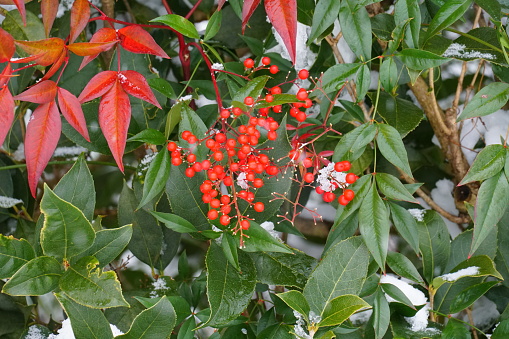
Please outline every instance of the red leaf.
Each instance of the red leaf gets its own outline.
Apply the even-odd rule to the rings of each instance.
[[[124,168],[122,160],[123,153],[124,153],[131,113],[131,108],[129,98],[127,94],[122,88],[118,80],[102,98],[100,103],[98,116],[101,129],[107,141],[114,158],[120,170],[123,172]]]
[[[13,77],[12,72],[11,64],[9,62],[2,72],[1,74],[0,72],[0,88],[1,88],[7,84],[11,77]]]
[[[219,0],[218,3],[217,11],[218,9],[218,11],[221,10],[221,9],[224,4],[226,0]]]
[[[110,90],[111,87],[113,86],[117,79],[117,72],[113,71],[103,71],[92,78],[86,86],[81,93],[78,98],[79,102],[82,103],[92,100],[103,95]]]
[[[89,56],[96,55],[100,53],[109,50],[116,44],[116,40],[112,42],[89,42],[75,43],[68,45],[68,49],[75,54],[81,56]]]
[[[73,43],[86,26],[90,17],[90,6],[87,0],[75,0],[71,9],[70,34],[69,43]]]
[[[45,31],[45,35],[48,37],[53,24],[57,14],[59,5],[59,1],[57,0],[42,0],[41,3],[41,13]]]
[[[6,31],[1,28],[0,29],[0,42],[1,40],[0,49],[0,63],[6,62],[10,60],[14,54],[15,52],[14,38]]]
[[[41,81],[23,92],[19,94],[14,97],[15,100],[26,101],[34,103],[42,104],[47,103],[54,100],[57,92],[57,86],[55,82],[51,80],[44,80],[46,81]]]
[[[88,131],[86,125],[86,121],[82,109],[81,105],[77,98],[73,94],[68,91],[64,89],[59,87],[58,90],[58,103],[60,110],[62,114],[72,127],[76,129],[86,140],[90,142]]]
[[[38,64],[44,66],[48,66],[54,63],[60,57],[63,50],[65,50],[65,43],[63,39],[57,38],[48,38],[48,39],[33,41],[25,41],[15,40],[15,44],[26,52],[35,57],[34,61]]]
[[[117,42],[118,40],[116,31],[112,28],[106,27],[100,29],[94,34],[90,40],[91,43],[108,42]],[[96,55],[87,56],[84,58],[80,66],[79,70],[80,70],[87,65],[87,64],[98,56],[98,54],[94,54]]]
[[[334,151],[323,151],[319,153],[318,156],[321,157],[328,157],[333,155],[334,153]]]
[[[131,25],[132,26],[127,26],[119,30],[118,31],[121,46],[128,51],[135,53],[156,55],[165,58],[170,58],[164,51],[155,41],[149,33],[139,26]]]
[[[243,34],[247,23],[254,12],[256,8],[259,4],[261,0],[245,0],[243,5],[242,12],[242,32]]]
[[[60,68],[60,67],[64,62],[68,56],[68,52],[64,49],[55,61],[51,66],[49,70],[46,73],[41,80],[46,80],[52,77]]]
[[[296,53],[296,43],[297,21],[297,7],[296,0],[265,0],[265,10],[270,21],[283,40],[292,61],[295,65]]]
[[[146,80],[144,76],[139,73],[135,71],[129,70],[118,72],[118,78],[121,85],[124,90],[129,94],[133,96],[148,102],[161,109],[161,107]]]
[[[22,19],[23,25],[26,26],[26,16],[25,5],[25,1],[23,0],[12,0],[14,4],[17,8],[19,12]]]
[[[14,100],[7,86],[4,86],[0,91],[0,146],[2,145],[8,132],[10,129],[13,122],[15,116],[14,112],[15,108]]]
[[[58,143],[61,132],[61,119],[55,102],[53,101],[38,106],[34,111],[27,126],[25,142],[25,153],[27,168],[29,186],[33,197],[36,197],[36,190],[38,181],[47,164],[51,158]]]

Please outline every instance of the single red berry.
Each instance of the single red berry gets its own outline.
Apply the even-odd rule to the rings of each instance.
[[[258,119],[257,117],[250,117],[249,121],[249,125],[250,125],[254,126],[257,125]],[[246,132],[249,134],[255,133],[254,132],[254,129],[248,130],[250,129],[246,128]],[[251,130],[251,133],[250,132]]]
[[[307,118],[307,114],[305,112],[299,111],[299,114],[298,112],[295,118],[298,122],[304,122]]]
[[[265,65],[269,65],[271,63],[271,59],[268,57],[263,57],[261,60],[262,64]]]
[[[176,143],[174,142],[169,142],[167,146],[168,151],[172,152],[176,150],[177,150],[178,147]]]
[[[312,166],[313,164],[313,162],[311,158],[307,157],[303,160],[303,162],[302,163],[305,168],[308,168]]]
[[[331,202],[335,199],[336,195],[334,193],[330,192],[324,192],[322,197],[325,202]]]
[[[173,157],[171,161],[174,166],[178,166],[182,164],[182,158],[180,157]]]
[[[212,199],[209,204],[211,204],[209,205],[213,208],[219,208],[220,206],[220,200],[218,199]]]
[[[201,164],[202,164],[202,169],[204,170],[208,170],[210,168],[211,164],[210,160],[206,159],[204,160],[203,160]]]
[[[217,151],[213,153],[213,157],[215,161],[222,161],[224,157],[224,155],[221,151]]]
[[[192,167],[195,172],[201,172],[203,169],[202,164],[199,162],[195,162]]]
[[[185,171],[185,175],[190,178],[191,178],[195,175],[195,171],[192,167],[188,167]]]
[[[279,71],[279,69],[277,65],[272,65],[271,67],[270,65],[269,72],[272,74],[277,74]]]
[[[239,171],[239,169],[240,167],[238,163],[231,163],[230,166],[230,171],[235,172]]]
[[[191,144],[195,144],[198,140],[196,136],[192,135],[188,137],[187,141]]]
[[[225,178],[224,176],[223,182],[225,186],[229,186],[228,187],[233,185],[233,180],[231,176],[226,176]]]
[[[341,205],[346,206],[349,202],[349,201],[344,195],[340,195],[338,198],[338,203]]]
[[[224,173],[224,169],[223,166],[219,165],[215,165],[213,168],[213,171],[218,175],[222,175],[220,174]]]
[[[249,193],[245,190],[242,190],[238,192],[238,197],[240,197],[242,199],[247,199],[247,194]]]
[[[268,93],[265,97],[265,101],[269,103],[274,101],[274,99],[273,95],[269,94]]]
[[[247,196],[246,200],[249,202],[252,202],[254,200],[255,196],[253,192],[249,191],[248,193],[247,191]]]
[[[308,94],[306,90],[299,90],[296,96],[297,99],[301,101],[303,101],[307,99],[308,98]]]
[[[221,203],[225,205],[229,204],[231,200],[230,196],[228,195],[222,195],[220,198]]]
[[[274,175],[278,174],[279,171],[277,167],[272,165],[271,166],[267,166],[266,170],[265,168],[266,173],[270,175]]]
[[[187,155],[187,161],[190,163],[194,163],[196,160],[196,155],[192,153],[191,153]]]
[[[280,87],[276,86],[276,87],[271,88],[270,92],[273,94],[280,94],[282,93],[282,89]]]
[[[202,201],[205,203],[210,203],[210,202],[213,198],[210,193],[204,193],[202,196]]]
[[[263,186],[264,184],[263,180],[261,178],[257,178],[253,181],[253,185],[255,188],[259,188]]]
[[[336,163],[335,163],[334,167],[335,171],[340,172],[346,171],[345,170],[345,164],[342,162],[338,162]]]
[[[350,201],[354,198],[355,194],[354,191],[350,190],[351,189],[348,189],[344,190],[343,194],[348,201]]]
[[[217,219],[218,215],[218,211],[214,209],[210,209],[212,210],[209,210],[207,214],[208,218],[208,219],[213,220]]]
[[[306,97],[305,102],[303,107],[308,108],[312,107],[313,104],[311,99],[307,98]]]
[[[249,96],[247,96],[244,100],[244,104],[248,105],[249,106],[253,105],[254,101],[253,97]]]
[[[280,105],[276,105],[272,107],[273,112],[276,113],[281,113],[282,111],[282,106]]]
[[[230,117],[230,112],[228,110],[224,109],[220,111],[220,116],[221,118],[226,119]]]
[[[243,113],[242,109],[238,107],[234,107],[232,110],[232,111],[235,116],[239,116]]]
[[[269,112],[269,107],[262,107],[264,108],[260,108],[259,111],[260,115],[265,116],[267,116]]]
[[[358,176],[357,176],[353,173],[348,173],[346,176],[345,181],[349,184],[353,184],[358,178]]]
[[[314,174],[310,172],[307,172],[304,176],[304,181],[308,183],[312,183],[314,180]]]
[[[315,189],[316,193],[320,194],[320,195],[324,193],[323,189],[319,186],[318,185]]]
[[[262,202],[256,202],[253,207],[256,212],[263,212],[264,210],[264,203]]]
[[[244,60],[244,66],[247,68],[253,68],[255,64],[254,60],[250,58],[248,58]]]
[[[221,214],[220,220],[219,218],[221,224],[224,226],[227,226],[230,222],[230,217],[227,215],[223,214],[222,216]]]
[[[212,184],[213,183],[209,180],[205,180],[200,186],[200,190],[202,193],[206,193],[211,191],[213,187]]]
[[[188,138],[193,134],[189,131],[187,130],[182,132],[182,136],[181,136],[183,140],[188,140]]]
[[[220,209],[223,214],[229,214],[231,211],[231,206],[229,205],[225,205],[220,208],[222,209]]]
[[[267,138],[270,140],[276,140],[277,138],[277,132],[275,131],[269,131],[267,134]]]
[[[297,115],[298,113],[299,115],[300,110],[298,108],[292,107],[290,110],[290,114],[292,117],[296,117]]]
[[[205,143],[206,147],[210,149],[213,149],[216,145],[216,141],[213,139],[207,139]]]
[[[307,79],[309,76],[309,71],[305,69],[301,69],[298,74],[298,77],[303,80]]]
[[[232,148],[236,146],[236,140],[231,138],[226,141],[226,146],[230,148]]]
[[[178,150],[176,150],[172,152],[171,155],[172,158],[180,158],[181,156],[181,152]]]
[[[242,229],[244,230],[248,230],[250,227],[250,221],[245,219],[240,222],[240,224]]]
[[[219,143],[224,143],[227,139],[226,135],[223,133],[216,133],[215,136],[215,141]]]

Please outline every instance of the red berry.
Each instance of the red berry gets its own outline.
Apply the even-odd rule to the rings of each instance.
[[[305,102],[303,107],[308,108],[312,107],[313,104],[311,99],[307,98],[306,97]]]
[[[263,186],[264,184],[263,180],[261,178],[257,178],[253,181],[253,185],[255,188],[259,188]]]
[[[219,161],[223,160],[224,156],[224,155],[221,151],[217,151],[213,153],[213,157],[215,161]]]
[[[211,191],[212,189],[212,182],[209,180],[205,180],[200,186],[200,190],[202,193],[206,193]]]
[[[263,212],[264,210],[264,203],[262,202],[256,202],[253,207],[256,212]]]
[[[275,74],[279,72],[279,69],[277,65],[272,65],[271,67],[270,65],[269,71],[271,74]]]
[[[341,205],[346,206],[349,202],[349,201],[344,195],[340,195],[338,198],[338,203]]]
[[[211,164],[211,163],[208,159],[204,159],[206,160],[203,160],[201,164],[202,164],[202,169],[204,170],[208,170],[210,168]]]
[[[206,147],[210,149],[213,149],[216,145],[216,141],[213,139],[207,139],[205,143]]]
[[[267,107],[262,107],[264,108],[260,108],[259,111],[260,115],[265,116],[267,116],[269,112],[269,108]]]
[[[308,70],[304,69],[301,69],[298,74],[298,77],[303,80],[307,79],[309,77],[309,73]]]
[[[239,116],[243,113],[242,109],[238,107],[234,107],[232,110],[232,111],[235,116]]]
[[[191,167],[187,168],[185,171],[185,175],[190,178],[192,178],[195,174],[195,170]]]
[[[249,58],[248,58],[244,60],[244,66],[247,68],[253,68],[255,64],[253,59]]]
[[[268,129],[272,131],[273,131],[277,130],[279,126],[278,122],[274,121],[269,121],[268,125]]]
[[[322,197],[325,202],[332,202],[335,198],[336,197],[334,193],[330,192],[324,192]]]
[[[274,96],[270,94],[267,94],[265,97],[265,101],[269,103],[274,101]]]
[[[212,210],[209,210],[207,214],[208,218],[208,219],[213,220],[217,219],[218,215],[218,211],[214,209],[210,209]]]
[[[230,117],[230,112],[228,110],[224,109],[222,111],[221,109],[220,116],[221,118],[226,119]]]
[[[277,138],[277,132],[275,131],[269,131],[267,134],[267,138],[270,140],[276,140]]]
[[[272,94],[280,94],[282,93],[282,89],[280,87],[276,86],[276,87],[271,88],[271,90],[270,90]]]
[[[304,181],[308,183],[312,183],[314,180],[314,174],[310,172],[307,172],[304,176]]]
[[[282,111],[282,106],[280,105],[275,105],[277,106],[273,106],[272,109],[274,113],[281,113]]]
[[[177,150],[178,147],[176,143],[174,142],[169,142],[167,146],[168,151],[172,152],[176,150]]]
[[[250,221],[245,219],[240,222],[240,224],[242,229],[244,230],[248,230],[250,227]]]
[[[226,205],[221,207],[221,212],[224,214],[229,214],[231,211],[231,207],[230,205]]]
[[[278,174],[279,171],[277,167],[272,165],[271,166],[267,166],[266,170],[265,168],[266,173],[270,175],[274,175]]]
[[[355,194],[354,191],[350,190],[351,189],[348,189],[344,190],[343,194],[348,201],[350,201],[354,198]]]
[[[171,161],[174,166],[178,166],[182,164],[182,158],[180,157],[173,157]]]
[[[244,103],[249,106],[253,105],[254,101],[253,97],[249,96],[248,96],[244,99]]]
[[[223,133],[216,133],[215,136],[215,141],[219,143],[224,143],[227,139],[225,134]]]
[[[292,117],[296,117],[297,115],[300,111],[298,108],[292,107],[290,110],[290,114]]]
[[[203,169],[202,164],[199,162],[195,162],[192,167],[195,172],[201,172]]]
[[[345,170],[345,164],[342,162],[338,162],[336,163],[335,163],[334,167],[335,171],[340,172],[346,171]]]
[[[231,138],[226,141],[226,146],[230,148],[232,148],[236,146],[236,140]]]
[[[298,100],[303,101],[307,99],[308,98],[308,94],[305,90],[303,91],[298,90],[300,91],[297,93],[296,97]]]
[[[196,155],[192,153],[190,153],[187,157],[187,161],[190,163],[194,163],[196,160]]]
[[[178,150],[176,150],[172,152],[171,155],[172,158],[180,158],[181,156],[181,152]]]
[[[225,205],[230,203],[231,200],[229,195],[222,195],[220,198],[221,203]]]
[[[181,136],[183,140],[188,140],[188,138],[193,134],[189,131],[187,130],[182,132],[182,136]]]
[[[320,195],[324,193],[323,189],[319,186],[318,185],[315,189],[316,193],[320,194]]]
[[[191,144],[193,144],[197,142],[198,140],[196,136],[192,135],[188,137],[187,141]]]
[[[358,178],[358,176],[357,176],[353,173],[348,173],[346,176],[345,181],[349,184],[353,184]]]
[[[305,168],[308,168],[312,166],[313,164],[313,162],[311,158],[308,157],[304,159],[302,163]]]
[[[212,199],[209,204],[211,204],[209,205],[213,208],[219,208],[220,206],[220,200],[218,199]]]
[[[307,114],[305,112],[299,111],[295,117],[295,119],[299,122],[304,122],[307,118]]]
[[[263,57],[261,60],[262,64],[265,65],[269,65],[271,63],[271,59],[268,57]]]
[[[230,222],[230,217],[227,215],[223,214],[223,216],[222,214],[219,220],[220,222],[223,226],[227,226]]]

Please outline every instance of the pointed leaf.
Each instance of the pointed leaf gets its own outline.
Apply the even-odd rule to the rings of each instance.
[[[352,63],[350,64],[338,64],[331,67],[327,69],[324,73],[322,77],[322,85],[324,92],[328,93],[340,90],[351,76],[355,74],[362,64]]]
[[[349,318],[350,316],[359,311],[371,308],[369,304],[359,297],[355,295],[342,295],[330,301],[325,310],[322,316],[322,319],[318,325],[319,327],[326,326],[335,326],[339,325]]]
[[[27,127],[25,142],[25,155],[26,159],[29,185],[32,195],[36,197],[36,190],[38,181],[57,146],[61,131],[61,120],[55,101],[39,105],[33,112]]]
[[[129,70],[118,72],[118,78],[121,85],[124,90],[129,94],[143,100],[148,102],[161,109],[161,107],[151,89],[144,76],[139,73],[135,71]]]
[[[408,210],[403,207],[392,202],[389,202],[388,205],[390,209],[391,213],[391,217],[392,221],[398,232],[408,243],[417,254],[419,253],[419,238],[417,228],[417,224],[415,219]]]
[[[413,175],[409,165],[407,153],[402,140],[398,131],[393,127],[386,124],[378,124],[378,133],[376,138],[378,147],[383,156],[391,163],[395,166],[398,167],[411,177],[413,177]]]
[[[41,231],[41,244],[44,254],[60,260],[67,260],[81,253],[90,247],[93,243],[95,239],[95,233],[90,223],[78,208],[60,198],[45,184],[44,189],[44,194],[41,203],[41,210],[45,217],[44,225]]]
[[[1,234],[0,235],[0,279],[11,278],[18,270],[22,266],[35,257],[35,253],[31,245],[24,239],[16,239],[11,236],[7,237]]]
[[[117,72],[113,71],[104,71],[97,74],[90,80],[81,93],[78,98],[79,102],[82,103],[90,101],[103,95],[111,89],[115,83],[117,79]]]
[[[204,36],[204,41],[207,41],[213,38],[219,31],[221,27],[222,19],[222,13],[224,13],[220,11],[216,11],[210,18],[208,23],[207,24]]]
[[[148,128],[143,130],[139,133],[126,140],[129,141],[138,141],[154,145],[162,145],[166,143],[167,142],[167,138],[159,131],[154,129]]]
[[[260,0],[245,0],[243,4],[242,11],[242,33],[243,35],[247,24],[247,23],[254,12],[258,6],[260,2]]]
[[[116,40],[111,42],[86,42],[74,43],[67,46],[68,49],[75,54],[81,56],[91,56],[96,55],[102,52],[109,50],[115,46]]]
[[[142,207],[148,203],[163,191],[170,174],[171,162],[169,153],[164,148],[156,155],[150,164],[148,170],[146,174],[144,183],[143,188],[143,195],[138,208]]]
[[[291,249],[279,240],[274,237],[266,230],[256,223],[252,221],[248,230],[244,230],[242,234],[247,235],[247,238],[243,239],[244,243],[243,250],[247,252],[274,252],[293,253]],[[235,237],[240,245],[240,232],[235,235]]]
[[[84,115],[78,98],[68,91],[62,88],[58,87],[58,105],[62,114],[72,127],[82,135],[86,140],[90,142],[90,140]]]
[[[404,36],[404,40],[410,48],[419,48],[419,35],[421,28],[421,12],[418,3],[412,0],[401,0],[403,1],[398,1],[395,5],[394,17],[396,22],[402,22],[408,19],[412,19],[407,27]]]
[[[41,40],[33,41],[24,41],[16,40],[15,44],[23,50],[33,56],[38,58],[34,61],[38,64],[42,66],[48,66],[52,64],[57,61],[65,47],[65,42],[60,38],[50,38]]]
[[[170,27],[174,30],[180,33],[185,36],[196,39],[199,39],[200,37],[197,30],[193,23],[188,20],[182,16],[175,14],[168,14],[163,16],[150,20],[150,22],[159,22],[164,24]],[[165,57],[169,58],[168,56]]]
[[[57,86],[55,82],[51,80],[46,80],[38,83],[19,94],[14,97],[14,100],[26,101],[41,104],[48,103],[54,100],[56,96],[57,92]]]
[[[362,154],[366,145],[372,141],[376,134],[376,127],[370,123],[366,123],[355,128],[351,131],[347,133],[342,136],[340,142],[336,146],[332,157],[332,161],[337,162],[345,160],[348,160],[352,162],[358,159]]]
[[[25,0],[12,0],[12,1],[18,10],[21,16],[24,27],[27,23],[26,20],[26,13],[25,4]]]
[[[198,232],[194,225],[185,219],[177,215],[169,213],[150,211],[150,212],[155,218],[161,222],[167,227],[177,232],[182,233],[187,233]]]
[[[499,283],[498,281],[488,281],[484,282],[470,286],[464,290],[456,296],[451,304],[450,309],[450,313],[457,313],[469,307],[477,300],[484,295],[493,287]]]
[[[374,183],[361,204],[359,215],[359,229],[366,244],[366,245],[381,269],[384,270],[388,246],[390,226],[389,221],[389,215],[386,207],[379,195]]]
[[[139,26],[135,25],[130,25],[132,26],[127,26],[118,30],[118,35],[120,39],[120,43],[123,48],[133,53],[150,54],[158,56],[169,59],[170,58],[164,51],[155,41],[149,33]]]
[[[339,13],[339,21],[342,28],[344,38],[353,52],[364,61],[371,59],[371,25],[369,16],[364,6],[359,7],[356,1],[352,0],[345,0],[341,2],[341,7]]]
[[[392,175],[385,173],[376,173],[375,177],[377,185],[381,192],[387,197],[396,200],[417,203],[417,200],[412,196],[401,182],[401,181]]]
[[[93,43],[118,42],[116,30],[110,27],[103,27],[95,32],[89,42]],[[98,54],[94,54],[96,55],[85,56],[79,68],[79,70],[83,69],[86,65],[98,56]]]
[[[2,292],[11,295],[27,296],[30,295],[42,295],[52,291],[53,290],[58,287],[58,282],[61,276],[63,270],[61,265],[55,258],[44,256],[40,256],[31,260],[22,266],[3,287]]]
[[[268,76],[260,76],[255,78],[250,81],[244,86],[236,92],[234,94],[232,101],[243,102],[245,97],[250,96],[256,99],[260,96],[268,80]]]
[[[506,149],[503,145],[497,144],[487,146],[479,152],[474,161],[474,162],[465,176],[458,185],[463,185],[475,181],[482,181],[490,178],[499,173],[502,169],[506,161]]]
[[[308,39],[308,44],[312,43],[316,39],[322,35],[334,22],[337,18],[339,12],[340,6],[340,1],[319,0],[315,8],[313,15],[313,20],[311,32]]]
[[[98,116],[99,120],[99,124],[114,158],[119,168],[123,173],[124,167],[122,159],[124,152],[131,115],[131,107],[128,95],[122,88],[118,80],[102,98],[100,102]]]
[[[69,43],[73,43],[86,26],[90,17],[90,6],[88,0],[75,0],[71,8],[70,29]]]
[[[433,36],[452,24],[462,17],[463,15],[470,6],[474,0],[450,0],[443,4],[435,15],[430,23],[425,35],[424,44]]]
[[[277,32],[281,37],[290,56],[292,63],[295,64],[296,60],[296,46],[297,24],[297,0],[265,0],[264,2],[265,10],[270,21]]]
[[[367,64],[363,64],[358,70],[356,75],[357,95],[357,99],[356,97],[357,102],[363,101],[365,97],[369,90],[371,83],[371,74],[370,69]]]
[[[375,332],[376,338],[383,338],[390,324],[390,311],[389,304],[380,286],[376,291],[374,298],[373,305],[373,325]]]
[[[50,36],[50,31],[53,25],[55,19],[58,12],[59,2],[58,0],[41,0],[41,11],[42,19],[44,26],[44,30],[47,38],[48,37]]]
[[[505,105],[509,97],[509,84],[501,82],[494,82],[482,88],[466,106],[458,117],[458,121],[476,117],[480,117],[488,115],[497,111]]]
[[[15,105],[14,100],[7,85],[0,90],[0,145],[2,145],[11,127],[15,117]]]
[[[287,292],[276,294],[282,300],[291,308],[299,313],[307,320],[310,310],[309,304],[303,294],[299,291],[296,290],[292,290]]]
[[[416,49],[407,48],[396,54],[397,57],[409,68],[415,70],[422,70],[439,66],[446,62],[450,61],[451,59],[440,56],[428,51]]]
[[[6,31],[4,29],[0,28],[0,41],[2,41],[2,44],[0,44],[0,63],[8,62],[13,56],[15,52],[14,38]]]
[[[393,272],[400,276],[413,281],[417,283],[424,284],[424,281],[411,261],[407,257],[400,253],[396,252],[388,252],[387,257],[387,263]]]

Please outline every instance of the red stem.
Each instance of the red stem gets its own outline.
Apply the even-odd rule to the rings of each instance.
[[[190,17],[198,7],[201,4],[202,0],[198,0],[185,17],[187,19],[191,18]],[[162,0],[164,1],[166,0]]]

